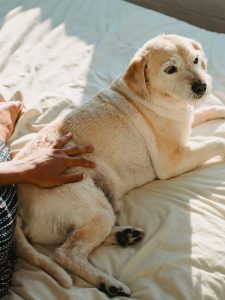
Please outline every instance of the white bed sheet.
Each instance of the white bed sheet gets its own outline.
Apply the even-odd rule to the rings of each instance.
[[[0,0],[0,21],[2,25],[0,32],[0,92],[7,100],[17,89],[22,90],[28,111],[20,121],[16,131],[10,142],[13,150],[18,149],[28,140],[45,124],[51,121],[60,113],[67,112],[73,105],[78,105],[109,85],[112,80],[124,71],[130,59],[138,48],[147,40],[161,33],[175,33],[199,40],[203,45],[209,60],[209,72],[213,75],[215,90],[222,100],[225,89],[225,35],[208,32],[152,11],[137,7],[123,1],[97,0],[39,0]],[[146,300],[180,300],[184,299],[197,300],[221,300],[225,299],[225,239],[224,235],[225,225],[225,167],[224,162],[204,167],[170,180],[152,182],[131,192],[124,197],[124,203],[119,219],[120,224],[130,224],[146,229],[146,235],[143,241],[135,246],[124,249],[118,246],[101,246],[93,252],[90,259],[94,265],[128,284],[132,291],[131,299]],[[69,290],[63,289],[48,274],[19,259],[16,269],[11,290],[6,300],[32,299],[36,300],[109,299],[105,295],[81,279],[75,277],[75,285]],[[216,130],[225,132],[223,120],[206,124],[196,129],[195,133],[209,134]]]

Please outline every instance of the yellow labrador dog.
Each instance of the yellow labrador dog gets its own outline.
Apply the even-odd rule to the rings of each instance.
[[[190,141],[191,127],[204,121],[225,116],[225,109],[221,107],[213,107],[193,112],[193,105],[207,98],[211,90],[211,79],[206,70],[206,59],[200,44],[193,40],[175,35],[161,35],[147,42],[134,56],[124,76],[114,82],[109,89],[100,93],[89,102],[73,110],[64,118],[59,119],[44,128],[35,139],[29,143],[20,153],[17,159],[29,154],[37,147],[39,138],[45,135],[51,144],[68,132],[73,132],[75,137],[71,145],[93,144],[95,150],[92,154],[84,156],[96,163],[96,169],[84,170],[89,175],[82,182],[65,185],[51,189],[42,189],[32,185],[19,185],[20,206],[16,234],[19,255],[33,264],[43,269],[53,276],[62,286],[69,287],[73,284],[67,270],[83,278],[110,296],[128,296],[132,293],[126,285],[94,267],[88,260],[89,253],[103,242],[125,245],[136,243],[145,235],[143,230],[129,226],[115,226],[115,212],[119,211],[121,197],[127,192],[134,188],[156,179],[167,179],[194,169],[212,157],[225,155],[225,140],[219,137],[202,138],[197,141]],[[46,245],[57,244],[53,260],[36,251],[29,242],[28,237],[32,242]]]

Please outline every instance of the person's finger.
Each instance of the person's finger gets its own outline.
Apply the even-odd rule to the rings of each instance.
[[[72,133],[67,133],[66,135],[59,139],[54,143],[53,142],[52,148],[55,149],[61,149],[72,139],[73,135]]]
[[[71,173],[63,175],[62,174],[63,184],[64,184],[76,182],[83,180],[86,176],[87,175],[81,172],[76,172],[78,173]]]
[[[22,103],[18,103],[17,106],[19,110],[18,111],[17,117],[16,118],[14,122],[14,126],[16,124],[21,116],[22,112],[23,104]]]
[[[18,100],[14,100],[12,101],[8,101],[7,103],[10,108],[8,108],[12,111],[15,111],[16,114],[19,114],[21,111],[23,106],[21,102]]]
[[[9,101],[6,103],[6,107],[8,107],[8,109],[11,113],[11,116],[13,124],[17,124],[16,123],[20,116],[22,109],[22,103],[19,101]]]
[[[97,165],[93,162],[86,159],[82,157],[69,157],[66,159],[67,161],[68,166],[72,167],[73,166],[80,167],[91,168],[95,168],[96,166]]]
[[[94,148],[93,146],[89,145],[87,146],[77,146],[72,148],[68,148],[63,150],[65,154],[69,155],[70,156],[77,155],[86,154],[84,153],[89,153],[93,152]]]

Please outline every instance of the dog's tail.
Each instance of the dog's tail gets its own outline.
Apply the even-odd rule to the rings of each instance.
[[[49,274],[62,286],[68,288],[72,286],[72,279],[68,273],[59,265],[53,261],[53,260],[37,251],[28,241],[26,238],[22,229],[22,221],[20,217],[18,215],[17,220],[15,235],[18,256],[20,257],[31,264],[43,270]]]

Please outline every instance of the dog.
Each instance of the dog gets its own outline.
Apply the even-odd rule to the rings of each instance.
[[[66,117],[60,118],[48,125],[37,134],[37,138],[28,143],[20,152],[15,159],[20,159],[33,152],[42,136],[46,136],[50,144],[71,131],[74,135],[73,141],[67,146],[93,144],[95,152],[83,156],[96,163],[97,168],[85,170],[88,175],[83,181],[50,189],[42,189],[34,185],[22,184],[18,186],[19,204],[19,214],[16,230],[17,249],[19,256],[49,273],[64,287],[71,287],[72,280],[67,270],[81,277],[110,296],[130,296],[131,291],[126,285],[94,267],[88,260],[89,253],[102,243],[126,245],[134,244],[144,238],[144,230],[130,226],[115,226],[116,214],[120,209],[122,196],[129,191],[155,179],[168,179],[194,169],[213,157],[219,155],[223,158],[225,154],[225,140],[221,137],[201,137],[196,140],[190,138],[191,128],[205,121],[225,117],[225,108],[221,106],[204,108],[194,111],[193,107],[206,99],[211,94],[212,80],[206,70],[207,61],[201,45],[194,40],[176,35],[161,35],[148,41],[135,55],[131,61],[124,75],[114,81],[109,89],[99,93],[93,99],[70,112]],[[53,259],[43,255],[33,248],[29,241],[44,245],[52,244],[56,245]],[[83,169],[75,168],[67,172]]]

